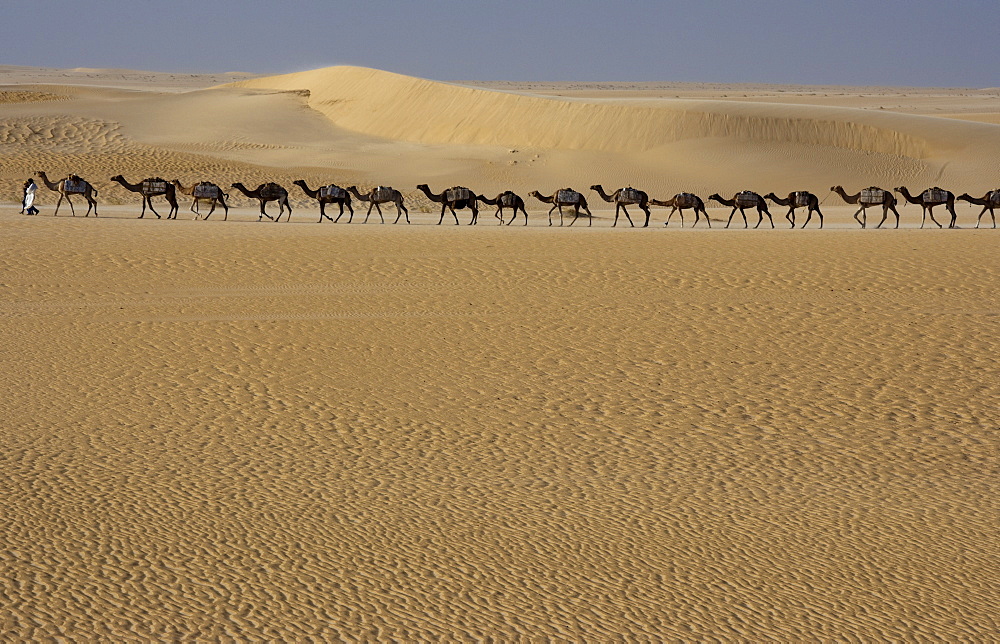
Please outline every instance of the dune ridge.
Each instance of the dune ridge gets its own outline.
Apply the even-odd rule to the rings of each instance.
[[[880,113],[849,108],[677,99],[591,100],[537,96],[493,91],[409,77],[378,70],[350,67],[336,67],[254,79],[232,84],[241,87],[309,91],[308,104],[342,127],[387,138],[430,143],[500,145],[638,152],[686,139],[723,137],[755,141],[785,142],[859,150],[920,159],[945,150],[961,147],[970,136],[1000,140],[1000,131],[986,124],[952,122],[921,116]]]

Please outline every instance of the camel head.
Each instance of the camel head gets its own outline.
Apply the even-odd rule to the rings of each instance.
[[[831,192],[835,192],[842,191],[844,190],[842,186],[838,185],[836,186],[831,187]]]
[[[595,191],[599,190],[603,189],[602,188],[601,184],[595,184],[590,186],[590,189]]]
[[[722,197],[721,199],[720,194],[714,193],[708,197],[708,200],[712,200],[721,201]]]
[[[777,199],[777,197],[774,192],[770,192],[763,196],[764,199],[768,199],[773,200]]]
[[[236,188],[243,187],[243,185],[241,182],[237,182],[232,184],[231,183],[231,187]]]
[[[125,181],[122,175],[119,174],[114,176],[110,178],[110,181],[114,181],[123,182]]]
[[[305,187],[305,180],[303,179],[293,180],[293,185],[298,185],[301,187]]]
[[[543,196],[536,190],[532,190],[534,191],[529,192],[529,196],[535,197],[537,198]]]
[[[418,184],[416,187],[417,189],[430,191],[429,186],[426,184]]]

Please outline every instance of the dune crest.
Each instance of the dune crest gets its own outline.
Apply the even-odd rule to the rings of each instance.
[[[887,114],[849,108],[678,99],[636,100],[558,98],[500,92],[415,78],[377,70],[352,67],[335,67],[249,80],[234,84],[249,88],[309,91],[308,104],[342,127],[386,138],[426,143],[496,145],[623,152],[640,152],[683,140],[705,138],[731,138],[748,141],[815,145],[923,159],[945,150],[964,147],[969,139],[1000,138],[999,130],[988,125],[893,113]]]

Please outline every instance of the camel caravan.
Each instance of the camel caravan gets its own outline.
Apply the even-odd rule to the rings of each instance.
[[[956,201],[966,201],[972,206],[981,206],[975,227],[980,228],[983,217],[988,211],[994,230],[996,226],[995,210],[1000,208],[1000,189],[990,190],[979,198],[966,193],[960,195],[936,186],[914,194],[904,186],[888,190],[873,186],[849,195],[841,185],[829,189],[845,203],[859,206],[853,217],[863,230],[868,227],[867,210],[873,208],[882,210],[882,218],[874,228],[881,228],[891,212],[899,229],[900,216],[896,194],[902,196],[903,204],[920,205],[922,214],[920,228],[924,228],[928,217],[939,229],[946,226],[934,216],[934,208],[940,207],[949,214],[948,228],[957,228]],[[160,219],[152,199],[161,197],[170,207],[166,219],[176,219],[179,211],[178,194],[192,198],[190,208],[196,219],[208,220],[219,205],[224,211],[223,221],[228,221],[230,195],[210,181],[199,181],[186,187],[177,179],[169,181],[154,176],[132,184],[120,174],[109,179],[142,198],[142,210],[138,218],[145,218],[147,209]],[[316,201],[319,208],[319,224],[325,219],[335,224],[348,212],[346,223],[354,223],[353,201],[369,204],[363,223],[367,223],[374,208],[381,223],[386,223],[380,205],[392,204],[396,210],[395,225],[403,218],[408,225],[410,220],[403,193],[390,186],[376,186],[363,193],[355,186],[342,187],[333,183],[311,188],[303,178],[291,182],[300,187],[305,196]],[[759,228],[766,217],[771,228],[776,228],[767,202],[787,209],[785,217],[790,229],[796,228],[796,210],[804,209],[806,217],[800,228],[806,228],[816,214],[819,229],[825,226],[820,197],[808,191],[793,191],[781,197],[773,192],[762,195],[750,190],[742,190],[729,198],[714,193],[707,198],[731,209],[724,228],[729,228],[738,211],[746,229],[750,227],[745,211],[756,211],[758,219],[753,228]],[[438,226],[450,212],[455,225],[461,224],[458,211],[469,210],[471,215],[467,225],[477,225],[480,203],[497,207],[494,216],[499,225],[511,226],[521,213],[526,227],[529,218],[524,199],[509,189],[490,198],[463,186],[454,186],[436,193],[425,183],[415,187],[431,202],[441,206]],[[622,213],[631,227],[637,227],[627,207],[633,206],[644,213],[643,228],[650,226],[651,206],[670,209],[663,226],[668,227],[674,214],[679,212],[680,228],[685,226],[685,210],[694,211],[693,227],[697,227],[703,215],[708,228],[712,227],[704,201],[694,193],[680,192],[668,199],[653,199],[647,192],[628,186],[608,193],[600,183],[589,187],[602,201],[616,205],[612,227],[616,227]],[[230,185],[246,197],[259,203],[259,220],[290,221],[292,212],[288,190],[274,182],[262,183],[252,190],[239,181]],[[584,194],[568,187],[546,194],[533,190],[527,195],[548,206],[548,226],[554,226],[553,213],[558,210],[559,226],[565,226],[565,209],[572,213],[571,227],[584,214],[590,227],[594,218]],[[43,170],[36,174],[47,189],[60,194],[53,215],[57,216],[64,199],[76,217],[72,196],[80,197],[88,203],[87,218],[92,210],[97,217],[97,188],[74,173],[53,183]],[[272,201],[278,204],[278,215],[272,216],[265,208]],[[326,213],[327,205],[335,205],[339,211],[335,218]],[[202,217],[201,208],[209,205],[209,211]],[[504,210],[512,212],[510,219],[505,221]]]

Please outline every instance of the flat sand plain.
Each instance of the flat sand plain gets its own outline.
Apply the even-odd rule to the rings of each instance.
[[[0,528],[0,632],[10,640],[473,640],[990,640],[998,631],[998,428],[1000,424],[1000,230],[972,228],[978,208],[959,206],[959,230],[920,229],[916,206],[904,207],[901,230],[858,230],[849,208],[828,195],[832,182],[853,189],[903,178],[969,192],[995,188],[997,159],[974,144],[1000,131],[985,118],[962,120],[852,105],[727,102],[730,86],[701,108],[647,95],[644,117],[617,86],[587,88],[587,97],[544,97],[571,88],[441,86],[367,70],[339,69],[293,79],[253,79],[261,87],[113,86],[121,73],[78,69],[92,84],[43,84],[27,74],[3,89],[0,178],[9,197],[0,209],[0,359],[6,392],[0,399],[0,468],[6,480]],[[238,198],[228,220],[193,221],[184,201],[180,220],[136,220],[138,202],[106,180],[116,172],[218,181],[306,178],[364,185],[467,184],[482,191],[610,184],[634,171],[662,197],[694,184],[706,191],[797,189],[796,176],[824,198],[826,229],[787,230],[775,206],[776,230],[722,229],[729,210],[710,209],[714,229],[665,227],[660,209],[650,229],[609,228],[614,214],[599,201],[593,227],[548,228],[539,205],[529,203],[530,225],[499,228],[486,207],[478,227],[435,226],[439,213],[408,190],[413,226],[316,224],[317,208],[299,196],[291,223],[258,223],[254,205]],[[361,122],[373,94],[398,92],[447,119],[458,89],[468,114],[521,114],[523,130],[560,114],[591,129],[585,136],[538,126],[533,146],[490,144],[493,128],[394,127],[399,115]],[[40,192],[41,216],[18,215],[16,181],[39,169],[88,175],[101,191],[101,218],[52,217],[53,193]],[[632,152],[600,131],[626,117],[681,137]],[[966,102],[962,90],[927,90],[953,114],[987,114],[998,105]],[[332,94],[370,75],[382,83],[350,101]]]

